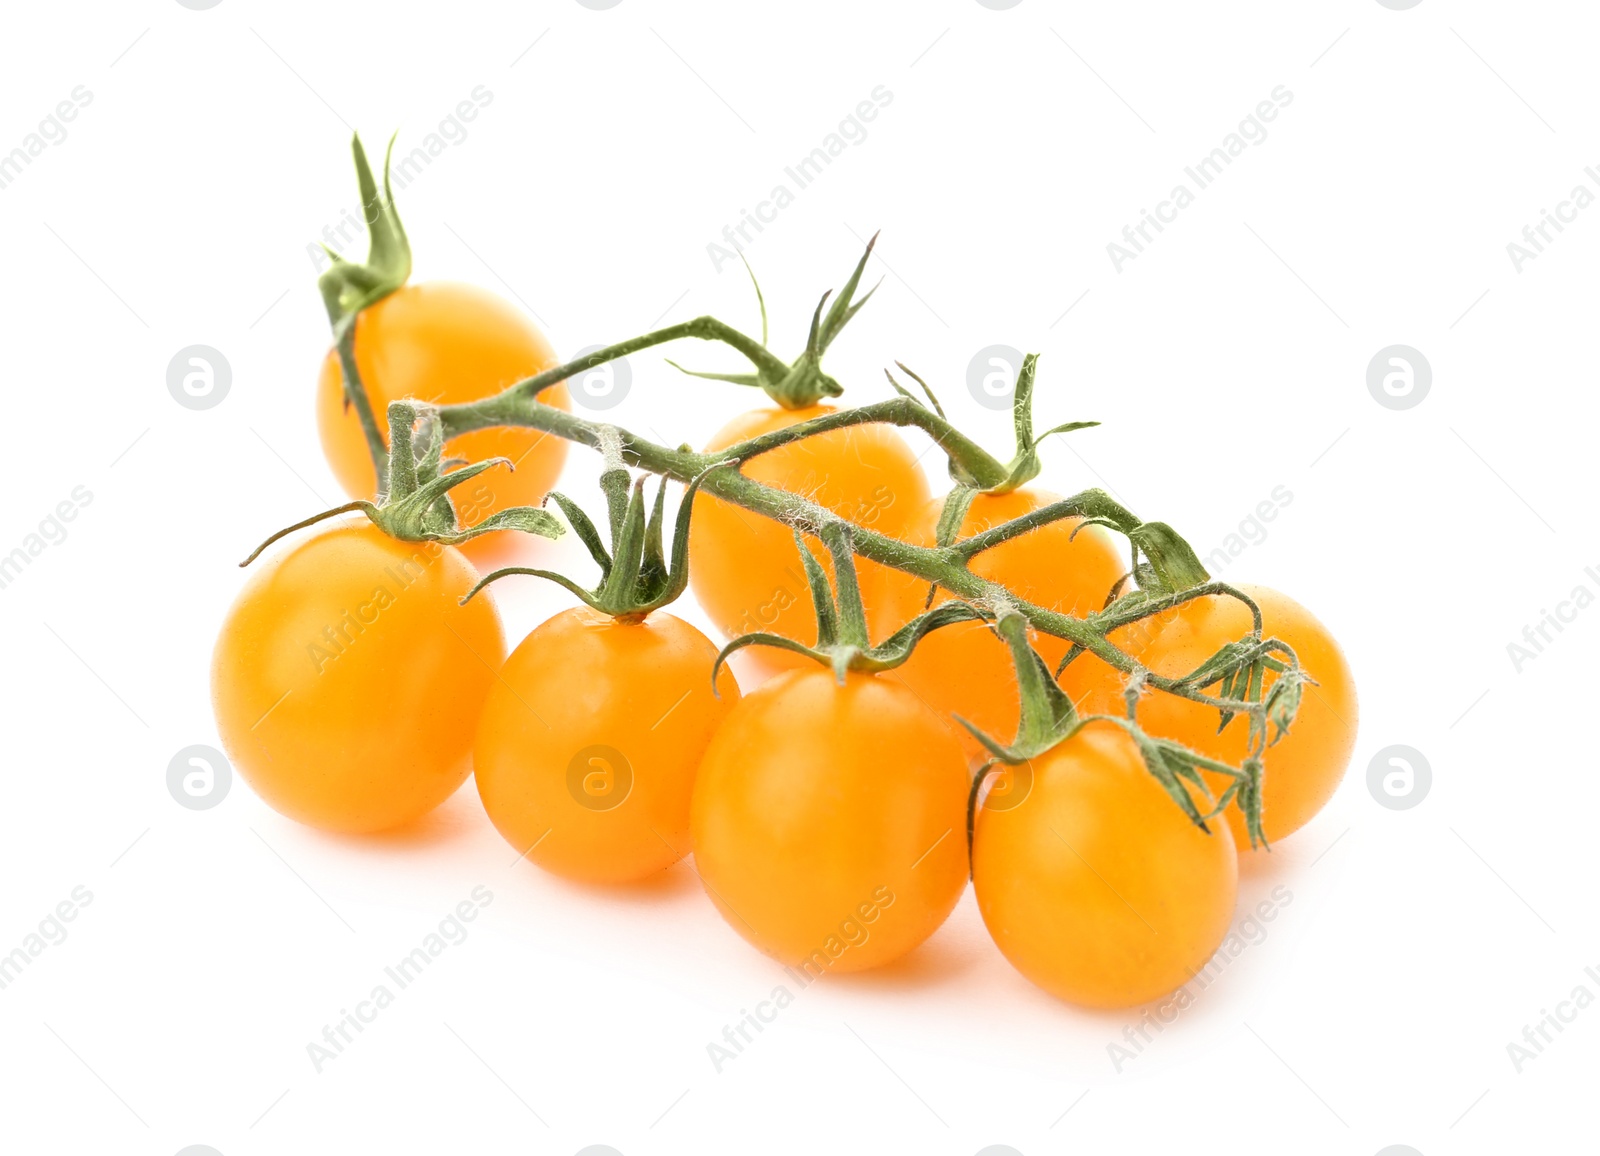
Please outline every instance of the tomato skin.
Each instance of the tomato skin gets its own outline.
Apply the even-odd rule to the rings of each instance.
[[[214,650],[211,683],[214,709],[223,745],[241,775],[267,804],[292,819],[323,830],[359,833],[391,828],[418,818],[448,798],[468,776],[473,727],[505,652],[501,626],[492,601],[480,595],[464,607],[457,604],[478,577],[469,563],[454,548],[393,540],[363,519],[305,537],[283,552],[260,561],[227,615]]]
[[[410,398],[441,405],[471,402],[496,394],[511,385],[561,363],[546,338],[522,313],[498,296],[473,286],[448,282],[406,285],[361,312],[356,323],[355,351],[358,370],[382,434],[388,439],[387,407],[392,401]],[[464,524],[476,524],[489,514],[511,506],[538,506],[559,475],[568,450],[564,439],[535,430],[502,426],[461,435],[446,444],[446,456],[476,461],[497,457],[509,458],[517,467],[490,469],[451,493]],[[316,408],[325,457],[344,490],[351,498],[372,498],[376,477],[358,417],[345,403],[343,375],[336,349],[329,351],[321,367]],[[515,533],[500,532],[468,541],[461,550],[477,563],[516,557],[523,543]],[[563,383],[541,393],[541,401],[569,410],[568,388]]]
[[[789,528],[703,493],[697,496],[690,534],[690,580],[696,599],[727,638],[760,630],[781,634],[810,645],[816,641],[816,623],[805,574]],[[874,423],[831,431],[751,458],[741,471],[755,481],[806,496],[852,522],[893,537],[904,538],[929,497],[926,479],[907,442],[891,427]],[[874,643],[903,625],[905,576],[863,558],[856,567]],[[712,453],[743,440],[834,412],[834,406],[818,405],[796,410],[765,408],[745,413],[721,429],[705,448]],[[811,660],[779,649],[749,650],[753,664],[767,672],[801,668]],[[819,542],[807,544],[831,575],[831,560]]]
[[[1300,708],[1286,736],[1266,750],[1263,761],[1263,826],[1269,845],[1292,834],[1312,819],[1333,795],[1343,777],[1355,745],[1358,722],[1358,702],[1353,676],[1341,648],[1326,628],[1307,609],[1285,595],[1265,587],[1241,585],[1237,588],[1256,601],[1262,612],[1264,637],[1276,637],[1294,648],[1303,668],[1318,684],[1304,686]],[[1172,678],[1195,669],[1226,642],[1243,636],[1252,626],[1249,610],[1235,598],[1214,594],[1186,603],[1140,630],[1137,626],[1110,636],[1158,674]],[[1237,766],[1247,754],[1247,720],[1237,717],[1218,735],[1219,714],[1214,709],[1153,690],[1145,695],[1138,706],[1138,720],[1148,732],[1176,740],[1215,759]],[[1093,701],[1094,713],[1125,713],[1118,679],[1103,677],[1111,668],[1095,661],[1103,675]],[[1225,814],[1241,852],[1250,848],[1243,814],[1231,804]],[[1207,772],[1205,777],[1213,793],[1220,794],[1232,782],[1229,776]]]
[[[730,924],[754,946],[788,966],[806,967],[811,974],[856,971],[889,963],[917,946],[944,923],[968,878],[964,834],[968,779],[958,747],[935,716],[902,685],[852,671],[840,687],[830,671],[814,667],[781,674],[747,696],[720,728],[699,768],[692,817],[696,864],[708,894]]]
[[[1020,599],[1079,618],[1100,609],[1128,563],[1112,533],[1098,526],[1082,527],[1082,519],[1071,518],[1045,525],[977,555],[969,566],[973,574],[1006,587]],[[1000,741],[1009,743],[1017,729],[1020,707],[1015,671],[1008,647],[985,623],[971,622],[945,627],[926,636],[897,675],[943,717],[961,716]],[[1026,487],[1007,494],[976,495],[958,533],[964,539],[1062,499],[1058,495]],[[1053,670],[1071,646],[1063,639],[1033,631],[1030,640]],[[944,499],[938,497],[925,506],[917,543],[933,546]],[[952,726],[969,757],[981,755],[981,747],[964,727]],[[1072,677],[1074,662],[1062,684],[1072,698],[1085,692]],[[952,597],[940,590],[935,606]],[[928,584],[917,584],[925,597]]]
[[[636,880],[667,868],[690,851],[690,806],[695,772],[714,731],[740,700],[739,688],[726,666],[718,674],[719,698],[713,696],[710,675],[718,649],[692,625],[659,610],[640,623],[623,622],[584,606],[559,613],[531,632],[510,656],[480,718],[474,758],[477,788],[492,821],[509,843],[541,867],[568,878],[606,883]]]
[[[1129,1007],[1166,995],[1191,979],[1219,947],[1230,925],[1237,895],[1238,858],[1229,828],[1213,821],[1210,835],[1196,827],[1148,772],[1131,737],[1113,722],[1090,722],[1074,736],[1031,762],[1032,784],[1020,801],[1003,810],[980,805],[974,825],[973,881],[980,912],[993,939],[1010,962],[1032,982],[1068,1002],[1095,1008]]]

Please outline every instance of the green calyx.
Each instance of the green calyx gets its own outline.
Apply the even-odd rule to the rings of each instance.
[[[327,510],[281,530],[269,537],[240,564],[245,567],[276,541],[293,532],[337,515],[359,511],[388,536],[405,541],[430,541],[452,546],[493,531],[516,530],[554,539],[565,531],[561,523],[546,511],[530,507],[507,508],[470,527],[461,527],[449,491],[493,467],[512,465],[508,459],[496,458],[445,470],[460,463],[443,460],[443,433],[435,407],[412,401],[391,402],[388,413],[392,441],[388,459],[389,488],[381,503],[358,500]],[[414,431],[420,420],[425,431],[420,448],[414,440]]]
[[[1126,533],[1135,551],[1134,579],[1141,590],[1160,594],[1177,593],[1197,587],[1209,581],[1210,575],[1189,543],[1170,526],[1161,522],[1145,522]],[[1140,554],[1145,558],[1144,564],[1137,561]]]
[[[317,280],[330,320],[336,332],[364,309],[403,286],[410,275],[412,259],[409,243],[393,199],[390,181],[390,162],[394,141],[392,136],[385,154],[383,190],[380,195],[360,139],[358,134],[351,139],[364,216],[369,232],[369,255],[364,265],[349,261],[324,245],[332,264]]]
[[[1185,764],[1225,773],[1232,779],[1213,809],[1213,815],[1234,802],[1244,815],[1252,846],[1267,846],[1261,819],[1263,755],[1288,732],[1301,704],[1304,685],[1315,683],[1301,668],[1292,650],[1276,640],[1262,638],[1259,611],[1242,593],[1215,582],[1216,594],[1241,598],[1257,617],[1251,633],[1242,639],[1226,643],[1191,672],[1174,681],[1173,691],[1217,707],[1220,716],[1218,734],[1241,713],[1248,719],[1247,755],[1238,768],[1203,758],[1176,744],[1167,743],[1160,753],[1176,772]],[[1130,721],[1134,715],[1139,695],[1131,690],[1128,696]],[[1156,741],[1135,733],[1142,743]],[[1269,671],[1274,677],[1270,687],[1265,684]],[[1215,695],[1201,694],[1215,685]]]
[[[962,718],[957,718],[991,754],[993,760],[973,784],[973,802],[985,773],[999,763],[1012,766],[1029,762],[1069,739],[1090,722],[1108,722],[1121,727],[1133,738],[1147,769],[1194,824],[1209,832],[1207,821],[1216,815],[1237,795],[1250,791],[1255,802],[1254,831],[1259,831],[1259,759],[1247,760],[1244,772],[1203,756],[1175,742],[1147,734],[1133,720],[1100,715],[1079,716],[1042,659],[1028,641],[1026,619],[1014,610],[1003,610],[994,628],[1010,649],[1019,682],[1021,713],[1016,737],[1010,745],[1003,745]],[[1203,768],[1236,776],[1236,782],[1204,812],[1196,805],[1191,787],[1210,805],[1213,797],[1199,771]]]
[[[974,777],[968,794],[967,827],[969,858],[973,841],[978,798],[986,778],[999,767],[1022,766],[1068,739],[1081,725],[1073,705],[1051,674],[1027,638],[1028,621],[1009,607],[1000,612],[992,629],[1009,646],[1019,686],[1020,712],[1018,728],[1012,743],[1006,746],[957,714],[954,719],[969,731],[991,756]]]
[[[878,237],[874,234],[848,280],[828,308],[831,291],[823,295],[814,312],[805,349],[792,363],[786,363],[766,350],[768,338],[768,320],[763,297],[752,273],[762,320],[762,339],[759,347],[740,349],[756,368],[754,373],[732,374],[692,371],[668,360],[676,368],[695,377],[761,388],[784,409],[800,409],[814,405],[823,398],[839,396],[844,391],[837,381],[822,369],[822,356],[837,336],[876,291],[876,286],[856,300],[855,296],[865,266]]]
[[[1025,358],[1014,389],[1013,413],[1016,447],[1015,455],[1006,466],[1006,477],[1001,483],[988,487],[984,492],[998,494],[1011,492],[1037,477],[1043,467],[1037,450],[1039,443],[1050,436],[1098,426],[1098,421],[1082,421],[1063,423],[1036,435],[1034,431],[1032,405],[1039,354],[1027,354]]]
[[[875,673],[896,668],[908,661],[919,641],[929,632],[954,623],[982,619],[981,611],[964,602],[951,601],[912,620],[878,645],[871,645],[855,566],[851,529],[845,521],[829,521],[819,533],[834,562],[837,599],[825,573],[797,530],[794,536],[806,573],[818,624],[818,640],[812,647],[787,637],[762,631],[737,637],[722,648],[713,667],[713,680],[728,656],[747,646],[764,645],[800,653],[831,669],[842,686],[849,671]]]
[[[997,761],[1009,765],[1023,763],[1049,750],[1074,733],[1080,724],[1072,703],[1028,640],[1027,619],[1012,609],[1000,611],[993,629],[1010,649],[1019,687],[1021,707],[1018,729],[1011,744],[1003,745],[966,719],[956,716],[956,721],[966,728]]]
[[[621,463],[620,451],[610,455],[600,483],[607,498],[612,549],[608,552],[596,527],[579,505],[554,490],[547,497],[557,503],[601,570],[600,582],[590,591],[558,572],[534,568],[510,567],[494,571],[479,581],[462,601],[466,602],[486,585],[509,575],[535,576],[557,583],[591,608],[623,621],[636,622],[678,598],[687,587],[689,528],[695,494],[708,473],[733,463],[720,463],[695,477],[687,484],[675,519],[670,562],[664,551],[663,534],[666,480],[663,476],[647,518],[645,511],[645,474],[633,480]]]
[[[1172,580],[1152,562],[1138,562],[1140,542],[1154,543],[1162,557],[1183,562],[1193,551],[1163,523],[1141,523],[1128,533],[1136,538],[1135,571],[1148,585],[1125,594],[1084,620],[1102,636],[1144,619],[1168,613],[1190,601],[1210,597],[1233,598],[1249,611],[1253,623],[1244,637],[1226,642],[1187,674],[1159,679],[1145,666],[1136,665],[1123,686],[1126,717],[1094,716],[1123,726],[1137,742],[1150,769],[1191,817],[1201,823],[1233,803],[1241,809],[1252,846],[1267,846],[1261,819],[1262,760],[1266,750],[1280,741],[1295,719],[1307,684],[1315,685],[1290,647],[1276,639],[1263,637],[1264,626],[1259,606],[1243,590],[1209,578],[1177,590],[1164,590],[1161,583]],[[1136,724],[1138,705],[1151,688],[1218,710],[1220,734],[1239,714],[1247,718],[1246,755],[1238,768],[1206,757],[1179,744],[1147,735]],[[1209,812],[1201,815],[1178,785],[1180,779],[1204,789],[1201,768],[1227,776],[1230,782]],[[1074,643],[1055,670],[1056,677],[1086,650]]]

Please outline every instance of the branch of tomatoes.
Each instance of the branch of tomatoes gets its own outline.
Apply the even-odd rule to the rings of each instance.
[[[586,423],[563,410],[539,403],[541,394],[564,381],[647,348],[682,339],[717,341],[731,346],[759,364],[766,358],[784,366],[773,354],[733,327],[708,314],[602,348],[512,385],[501,393],[477,402],[440,407],[439,414],[447,440],[471,432],[501,426],[525,426],[598,448],[600,423]],[[1006,483],[1010,470],[941,416],[907,395],[867,405],[840,410],[755,437],[712,454],[694,454],[689,450],[670,451],[620,430],[631,464],[687,481],[674,467],[694,463],[703,466],[744,460],[819,434],[872,422],[922,429],[946,453],[957,481],[985,490]],[[572,425],[549,425],[554,415],[570,418]]]
[[[967,563],[983,550],[1056,521],[1072,518],[1094,519],[1130,534],[1146,524],[1100,489],[1090,489],[961,542],[944,547],[921,547],[855,524],[798,495],[761,484],[735,471],[721,471],[703,480],[701,491],[809,534],[832,523],[848,524],[857,555],[925,580],[979,606],[1011,605],[1037,629],[1068,641],[1153,688],[1210,703],[1211,698],[1191,689],[1187,680],[1154,675],[1104,637],[1112,629],[1162,612],[1187,599],[1179,596],[1127,604],[1115,616],[1085,620],[1037,606],[972,573]],[[609,423],[594,422],[538,401],[537,394],[562,379],[657,342],[659,335],[703,337],[710,318],[701,318],[609,347],[512,386],[500,394],[480,402],[443,407],[437,412],[447,440],[465,432],[501,425],[530,427],[598,450],[609,438],[620,442],[624,463],[686,484],[715,465],[745,461],[762,452],[830,430],[877,422],[922,428],[943,448],[971,442],[942,419],[905,397],[842,410],[708,454],[665,447]],[[1232,587],[1217,583],[1188,596],[1222,592],[1254,605]],[[974,444],[973,448],[1004,474],[1004,467]]]
[[[826,430],[873,422],[916,425],[937,438],[942,419],[905,397],[844,410],[709,454],[664,447],[609,423],[593,422],[538,401],[537,392],[553,382],[524,382],[482,402],[446,407],[438,411],[447,436],[496,424],[528,426],[594,448],[619,443],[624,463],[687,484],[702,475],[701,491],[809,534],[834,524],[847,526],[856,555],[928,581],[996,617],[1001,608],[1013,610],[1036,629],[1072,643],[1067,662],[1089,653],[1126,676],[1129,717],[1144,688],[1166,693],[1218,710],[1226,722],[1235,714],[1246,716],[1252,737],[1246,765],[1225,772],[1234,782],[1218,806],[1237,794],[1251,832],[1260,839],[1259,794],[1260,762],[1272,728],[1280,734],[1291,722],[1301,676],[1292,648],[1261,636],[1261,613],[1253,598],[1230,584],[1206,581],[1182,591],[1136,590],[1099,613],[1080,618],[1036,605],[973,573],[968,564],[979,552],[1056,521],[1078,517],[1113,526],[1137,542],[1148,525],[1103,492],[1093,488],[998,526],[983,535],[946,546],[925,547],[907,543],[853,523],[796,494],[763,485],[734,470],[705,471]],[[1250,611],[1253,631],[1199,670],[1180,676],[1160,676],[1106,637],[1113,631],[1161,614],[1209,594],[1236,599]],[[610,351],[604,350],[540,376],[579,373]],[[1264,695],[1263,673],[1270,668],[1279,679]],[[1213,696],[1203,688],[1221,683],[1222,693]],[[609,349],[636,347],[637,338]],[[1222,764],[1200,763],[1215,771]]]
[[[930,582],[927,610],[941,588],[995,623],[1014,620],[1071,644],[1055,674],[1088,655],[1124,675],[1127,718],[1133,720],[1143,691],[1151,689],[1217,710],[1224,728],[1237,713],[1248,717],[1248,750],[1221,803],[1238,794],[1253,843],[1261,835],[1258,783],[1270,723],[1282,734],[1294,717],[1304,677],[1292,647],[1262,636],[1262,611],[1244,591],[1213,581],[1187,542],[1164,523],[1147,523],[1099,489],[1047,503],[961,539],[959,531],[976,495],[1009,495],[1040,473],[1037,445],[1045,437],[1098,424],[1072,421],[1034,436],[1031,405],[1038,355],[1026,357],[1014,388],[1015,455],[1004,464],[951,424],[926,381],[901,363],[898,367],[922,388],[927,404],[887,376],[898,397],[864,406],[831,410],[702,453],[656,445],[618,426],[584,420],[541,398],[568,379],[641,350],[683,339],[721,342],[741,354],[752,366],[749,374],[691,373],[695,376],[760,388],[787,410],[800,410],[843,391],[822,368],[822,354],[876,290],[855,297],[875,236],[837,296],[825,292],[814,311],[804,351],[790,363],[768,350],[766,308],[759,290],[763,333],[760,342],[710,315],[658,329],[539,372],[488,398],[427,410],[434,440],[424,471],[441,493],[459,477],[488,463],[438,477],[438,442],[497,427],[524,427],[594,447],[607,458],[606,480],[626,488],[626,465],[678,481],[803,533],[828,538],[843,530],[855,555]],[[729,469],[804,440],[871,423],[919,428],[946,454],[953,483],[933,546],[923,546],[869,529],[801,496]],[[368,262],[361,266],[337,258],[321,280],[349,403],[356,409],[377,477],[380,507],[355,503],[387,533],[411,541],[419,536],[396,515],[420,503],[421,494],[402,506],[385,500],[390,487],[415,474],[409,436],[414,411],[407,409],[393,447],[385,447],[356,365],[354,332],[362,312],[401,287],[410,273],[410,249],[389,189],[387,162],[381,196],[358,139],[352,144],[372,243]],[[1021,599],[1016,592],[973,571],[972,563],[987,551],[1072,518],[1072,536],[1093,525],[1123,534],[1130,544],[1132,589],[1097,613],[1079,617]],[[1249,610],[1252,627],[1185,674],[1159,674],[1109,636],[1211,594],[1237,600]],[[493,527],[506,515],[540,519],[535,533],[560,532],[541,511],[507,511],[479,527],[459,531],[447,499],[434,504],[428,495],[428,540],[459,541]],[[625,614],[647,611],[602,588],[579,596]],[[1165,753],[1146,749],[1152,772],[1164,781]],[[619,488],[611,505],[628,505]],[[570,501],[558,499],[571,520]],[[622,527],[613,509],[613,532]]]

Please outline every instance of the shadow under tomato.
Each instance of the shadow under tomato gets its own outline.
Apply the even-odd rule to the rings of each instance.
[[[569,879],[530,863],[518,864],[521,869],[536,871],[561,887],[596,902],[618,902],[646,906],[673,900],[702,890],[693,869],[685,859],[641,879],[631,881],[608,883]]]
[[[1259,849],[1242,853],[1238,858],[1240,884],[1255,881],[1269,881],[1285,876],[1294,865],[1291,858],[1282,852],[1282,844],[1274,844],[1271,851]]]
[[[1241,884],[1279,881],[1292,877],[1318,861],[1342,839],[1349,828],[1342,830],[1334,822],[1314,822],[1264,848],[1240,852],[1239,857],[1239,878]]]
[[[946,934],[942,928],[921,945],[893,962],[865,971],[830,974],[826,977],[828,984],[865,991],[923,991],[938,987],[972,971],[980,965],[984,945],[961,936]]]
[[[327,838],[344,846],[357,848],[408,851],[436,849],[477,839],[489,825],[471,776],[453,795],[431,811],[406,824],[380,831],[362,834],[326,832]]]

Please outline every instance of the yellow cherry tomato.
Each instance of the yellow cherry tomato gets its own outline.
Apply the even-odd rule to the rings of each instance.
[[[544,335],[518,310],[493,293],[465,284],[435,282],[406,285],[361,312],[356,322],[355,349],[357,367],[381,431],[388,438],[387,409],[389,402],[408,398],[439,405],[465,403],[491,396],[519,381],[561,364]],[[466,433],[446,444],[446,456],[475,461],[502,456],[513,462],[515,469],[495,468],[462,485],[451,495],[464,524],[475,524],[490,514],[511,506],[538,506],[559,474],[568,450],[564,439],[528,428],[500,427]],[[371,498],[377,483],[358,417],[345,400],[343,375],[337,351],[330,350],[321,369],[316,409],[324,452],[335,475],[350,498]],[[470,540],[460,548],[477,563],[501,562],[515,556],[521,543],[515,532],[499,532]],[[543,391],[540,400],[563,409],[570,408],[565,384]]]
[[[413,821],[447,799],[467,778],[476,720],[506,652],[493,601],[480,596],[463,607],[457,603],[477,581],[473,568],[455,548],[394,540],[364,521],[319,532],[260,562],[224,620],[214,652],[211,677],[214,709],[222,743],[242,777],[273,809],[300,822],[329,831],[371,832]]]
[[[1264,752],[1261,819],[1269,845],[1297,831],[1325,805],[1340,783],[1354,748],[1359,717],[1355,681],[1340,646],[1323,624],[1299,603],[1270,588],[1242,584],[1239,589],[1259,604],[1265,637],[1276,637],[1294,649],[1305,672],[1317,683],[1304,686],[1299,710],[1287,734]],[[1252,626],[1249,608],[1229,595],[1210,595],[1188,602],[1163,615],[1113,633],[1109,638],[1161,676],[1176,677],[1196,669],[1225,643],[1242,637]],[[1236,716],[1219,735],[1216,709],[1153,690],[1140,699],[1137,718],[1146,731],[1178,742],[1235,767],[1247,756],[1248,720]],[[1106,664],[1085,654],[1082,678],[1098,677],[1089,712],[1125,714],[1119,680]],[[1225,814],[1241,850],[1250,847],[1243,814],[1231,804]],[[1232,780],[1227,775],[1205,773],[1212,791],[1220,794]],[[1269,689],[1276,676],[1269,671],[1264,682]],[[1220,687],[1213,684],[1205,693],[1216,695]]]
[[[761,951],[812,976],[861,970],[891,962],[924,941],[949,915],[966,883],[965,813],[968,778],[959,747],[937,718],[904,685],[854,672],[840,686],[831,671],[813,667],[781,674],[744,698],[721,727],[702,761],[694,795],[692,822],[696,864],[708,894],[733,928]]]
[[[1226,936],[1236,901],[1238,864],[1232,836],[1224,823],[1212,822],[1209,835],[1194,824],[1147,770],[1132,739],[1115,722],[1092,722],[1055,748],[1008,772],[1015,780],[1001,796],[991,795],[976,812],[973,842],[973,881],[980,912],[993,939],[1009,961],[1034,984],[1069,1002],[1095,1008],[1129,1007],[1160,997],[1184,984],[1201,969]]]
[[[569,878],[599,882],[633,881],[664,869],[688,853],[690,804],[696,769],[714,731],[739,701],[739,687],[726,667],[719,672],[715,697],[710,676],[717,649],[699,630],[661,610],[633,623],[583,607],[559,613],[530,633],[509,657],[480,719],[474,759],[477,787],[489,816],[507,841],[539,866]]]

